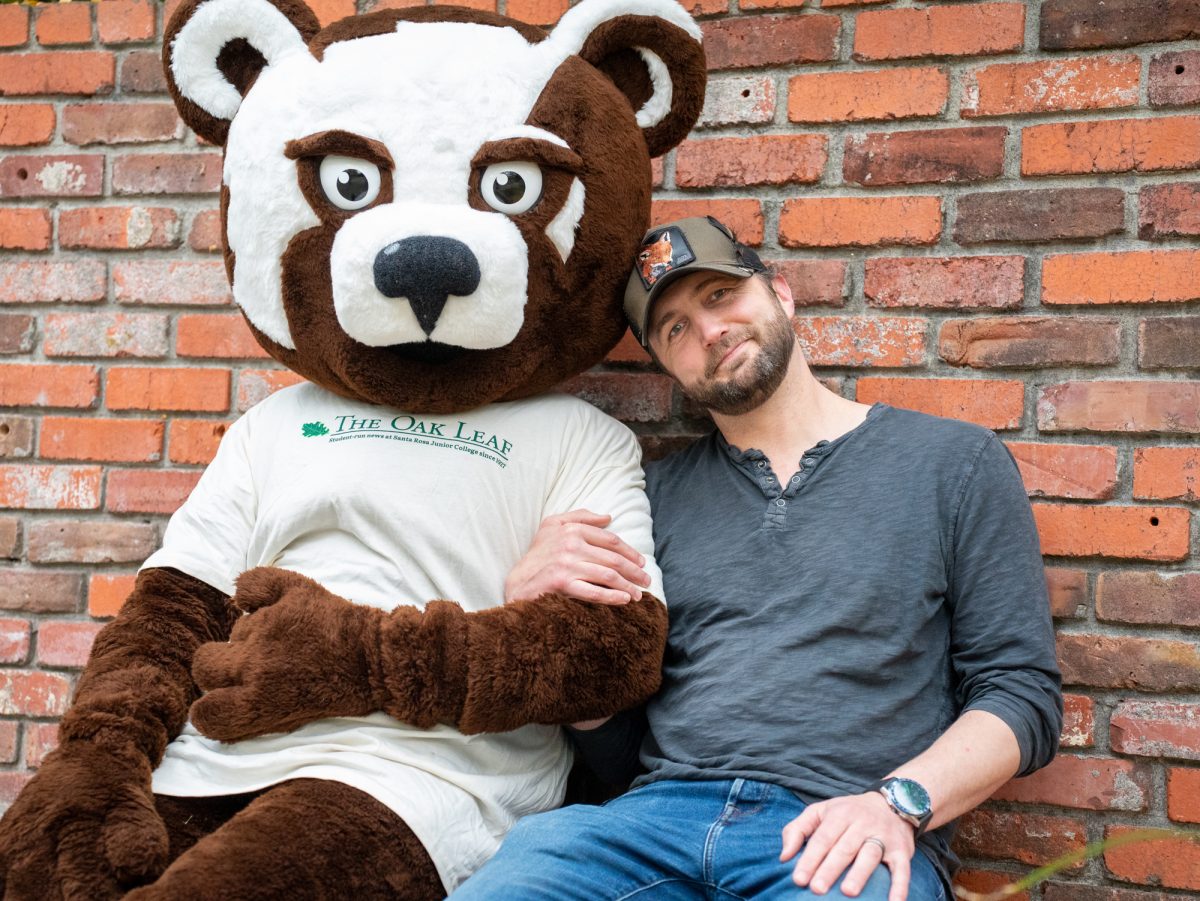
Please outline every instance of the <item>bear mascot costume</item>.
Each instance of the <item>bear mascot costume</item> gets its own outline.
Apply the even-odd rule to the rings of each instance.
[[[580,400],[550,389],[601,360],[623,334],[622,289],[649,220],[651,160],[680,142],[699,116],[706,74],[698,27],[674,0],[582,0],[549,32],[495,14],[448,6],[379,11],[320,26],[302,0],[185,0],[166,27],[163,56],[171,92],[187,125],[225,151],[221,206],[226,265],[235,300],[261,346],[305,380],[264,400],[231,426],[195,490],[169,522],[162,548],[147,560],[121,613],[99,633],[53,751],[0,824],[0,865],[7,899],[441,898],[486,861],[517,817],[561,804],[572,753],[558,724],[596,718],[637,703],[657,687],[667,626],[636,442],[630,430]],[[639,600],[613,607],[553,595],[505,604],[504,581],[546,517],[583,507],[613,514],[611,528],[646,557],[652,583]]]

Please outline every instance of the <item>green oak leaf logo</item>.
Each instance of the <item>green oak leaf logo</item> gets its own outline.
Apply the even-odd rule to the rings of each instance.
[[[303,424],[302,431],[304,437],[314,437],[329,434],[329,429],[323,423],[319,422],[311,422]]]

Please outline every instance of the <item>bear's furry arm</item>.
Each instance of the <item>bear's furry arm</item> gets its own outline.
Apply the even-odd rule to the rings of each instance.
[[[449,721],[465,734],[508,731],[530,723],[559,724],[599,718],[638,704],[658,690],[667,631],[667,614],[664,605],[647,593],[638,601],[620,606],[592,604],[553,594],[469,614],[449,601],[431,601],[423,611],[404,606],[381,618],[377,656],[372,662],[372,681],[381,695],[383,710],[403,721],[426,726]]]
[[[140,572],[134,588],[117,617],[98,633],[71,707],[60,724],[61,741],[86,740],[119,751],[132,749],[144,754],[152,768],[158,764],[168,742],[182,730],[190,705],[200,693],[191,676],[192,658],[197,647],[206,642],[227,641],[236,615],[226,594],[175,569],[153,568]]]

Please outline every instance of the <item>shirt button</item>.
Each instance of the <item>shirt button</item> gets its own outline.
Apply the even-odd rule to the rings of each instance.
[[[786,503],[785,499],[779,498],[775,502],[778,507],[783,507]]]
[[[815,458],[807,457],[802,459],[802,465],[807,466],[812,466],[815,462]]]
[[[790,480],[792,484],[796,484],[800,481],[800,477],[797,475],[798,476],[793,476],[791,480]]]
[[[764,461],[760,461],[757,463],[757,467],[761,469],[762,468],[764,467],[765,463]]]

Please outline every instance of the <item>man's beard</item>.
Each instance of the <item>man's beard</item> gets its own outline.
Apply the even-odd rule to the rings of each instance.
[[[751,326],[726,335],[710,354],[705,370],[705,381],[686,388],[685,392],[695,401],[714,412],[725,415],[740,415],[758,407],[775,393],[785,377],[795,345],[795,336],[791,322],[782,309],[776,308],[775,314],[765,325],[760,336]],[[747,338],[757,338],[761,349],[754,359],[725,379],[714,382],[715,369],[724,355],[733,347]]]

